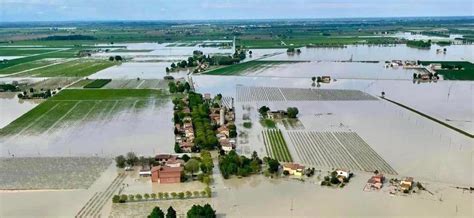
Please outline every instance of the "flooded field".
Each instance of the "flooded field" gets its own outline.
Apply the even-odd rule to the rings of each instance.
[[[111,79],[134,79],[138,78],[143,79],[163,79],[164,76],[168,75],[165,68],[170,66],[171,62],[162,62],[146,63],[132,62],[128,62],[120,65],[115,66],[105,69],[94,74],[88,77],[91,79],[98,79],[102,78]],[[180,72],[175,72],[168,74],[176,78],[186,77],[188,71],[182,71]]]
[[[425,180],[451,183],[455,182],[470,186],[473,182],[462,179],[463,175],[470,172],[473,166],[471,161],[473,148],[471,139],[414,113],[385,101],[274,101],[237,102],[236,109],[237,114],[249,114],[253,125],[247,136],[248,142],[237,149],[245,154],[250,154],[254,150],[260,153],[266,153],[262,138],[257,109],[264,105],[268,106],[273,110],[285,109],[289,107],[298,107],[300,112],[299,119],[306,130],[317,131],[354,131],[400,175],[414,176]],[[446,115],[464,108],[465,112],[456,114],[467,119],[472,119],[472,111],[469,109],[472,95],[465,95],[466,91],[471,90],[471,83],[453,81],[422,84],[414,84],[410,81],[372,80],[340,80],[327,84],[323,84],[320,89],[340,89],[359,90],[375,96],[384,90],[388,95],[401,96],[396,99],[409,99],[410,106],[422,110],[432,103],[440,107],[433,106],[431,111],[437,111],[438,116],[442,113]],[[244,84],[248,86],[262,86],[278,88],[313,88],[310,79],[264,77],[237,77],[193,76],[197,90],[204,93],[221,93],[225,96],[237,96],[235,87]],[[443,96],[433,94],[428,97],[424,95],[412,95],[421,86],[424,90],[418,93],[432,93],[443,92],[448,93],[449,85],[454,83],[458,88],[451,87],[452,93],[459,91],[457,98],[453,98],[448,102],[442,100]],[[297,160],[303,162],[285,132],[284,135],[289,144],[290,152]],[[239,115],[237,119],[237,126],[246,121]],[[251,108],[250,112],[245,108]],[[283,125],[279,129],[285,129]],[[444,164],[450,162],[449,166]]]
[[[30,110],[40,103],[42,101],[28,100],[23,100],[18,98],[16,93],[0,93],[0,114],[3,116],[0,116],[0,128],[4,127],[14,120]]]
[[[2,156],[9,156],[13,154],[17,156],[86,156],[90,155],[111,156],[132,151],[141,154],[153,154],[157,152],[172,152],[173,132],[171,119],[172,115],[172,104],[166,96],[150,98],[115,97],[109,93],[108,98],[89,98],[78,89],[80,99],[70,98],[63,100],[58,96],[45,102],[1,130],[3,136],[0,140],[1,152]],[[122,90],[129,94],[141,91]],[[105,91],[108,93],[117,91]]]
[[[91,157],[60,157],[56,158],[52,157],[23,158],[19,157],[13,158],[0,158],[0,189],[5,190],[24,190],[47,189],[87,189],[101,174],[112,163],[111,159]]]
[[[345,48],[301,48],[301,54],[288,55],[286,52],[282,54],[264,58],[264,60],[295,60],[318,61],[346,61],[350,60],[357,61],[376,61],[399,60],[425,60],[448,61],[459,61],[464,60],[474,62],[473,50],[474,52],[474,45],[454,45],[442,47],[433,44],[430,49],[423,49],[411,48],[404,45],[377,46],[363,45],[350,45]],[[447,50],[446,54],[436,52],[436,50],[446,48]]]
[[[310,62],[301,62],[297,63],[273,65],[273,67],[256,70],[247,70],[243,72],[244,75],[249,76],[255,76],[296,77],[294,78],[303,77],[310,78],[314,76],[330,76],[337,79],[397,79],[395,80],[404,79],[413,79],[413,73],[420,73],[414,69],[405,69],[401,67],[397,68],[386,68],[384,62],[376,63],[344,62],[314,61]]]

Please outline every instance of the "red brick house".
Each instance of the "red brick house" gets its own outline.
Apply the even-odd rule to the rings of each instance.
[[[152,182],[157,182],[161,184],[178,183],[182,182],[181,181],[181,175],[183,171],[183,167],[176,167],[160,166],[156,166],[151,169],[151,174],[152,174],[151,178]]]

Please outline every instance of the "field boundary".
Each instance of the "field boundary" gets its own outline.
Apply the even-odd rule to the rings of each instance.
[[[473,138],[474,138],[474,135],[467,132],[442,121],[424,113],[414,109],[410,107],[400,103],[393,100],[391,100],[385,97],[382,97],[380,98],[389,102],[399,106],[415,113],[419,115],[435,122],[453,130],[468,137]]]

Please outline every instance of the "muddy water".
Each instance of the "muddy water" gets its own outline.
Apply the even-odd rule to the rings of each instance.
[[[420,49],[407,47],[406,45],[377,46],[361,45],[351,45],[346,48],[301,48],[302,53],[298,55],[289,55],[285,53],[267,58],[264,60],[315,60],[328,61],[349,60],[352,58],[353,61],[376,61],[399,60],[426,60],[449,61],[460,61],[464,60],[469,61],[474,61],[474,45],[454,45],[442,47],[433,44],[430,49]],[[444,48],[448,49],[446,54],[437,54],[435,50]]]
[[[288,64],[277,65],[257,71],[251,70],[243,73],[250,76],[254,75],[259,76],[297,77],[306,77],[310,78],[314,76],[320,76],[327,75],[337,79],[353,79],[351,78],[360,79],[412,79],[414,73],[419,72],[414,69],[405,69],[401,67],[397,68],[386,68],[384,63],[370,63],[348,62],[342,62],[313,61],[309,62],[305,62]]]
[[[76,124],[48,134],[36,135],[23,135],[13,140],[10,138],[2,138],[0,142],[1,152],[2,156],[8,155],[8,151],[16,156],[88,156],[92,155],[107,156],[111,157],[131,151],[137,154],[147,156],[162,152],[167,153],[173,152],[174,146],[174,139],[172,117],[172,104],[169,100],[164,103],[157,103],[156,106],[151,105],[138,111],[135,109],[129,109],[115,114],[111,119],[86,122],[82,124]]]
[[[16,93],[0,93],[0,129],[8,125],[8,124],[16,119],[25,113],[33,108],[41,102],[41,100],[23,100],[18,98]]]
[[[137,63],[129,62],[102,70],[88,77],[91,78],[100,78],[123,79],[135,79],[138,77],[142,79],[163,79],[164,76],[169,75],[173,76],[176,78],[186,77],[188,71],[183,71],[175,72],[167,74],[165,68],[170,66],[171,62],[142,63]]]

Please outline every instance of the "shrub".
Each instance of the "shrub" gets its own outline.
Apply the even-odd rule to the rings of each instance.
[[[252,127],[252,123],[250,122],[244,122],[243,124],[244,128],[250,129]]]
[[[184,199],[185,195],[185,193],[181,192],[178,193],[178,198],[180,199]]]
[[[114,195],[112,199],[112,202],[115,203],[119,203],[120,201],[120,196],[118,195]]]
[[[150,196],[152,199],[156,199],[157,197],[157,195],[155,193],[151,193]]]

